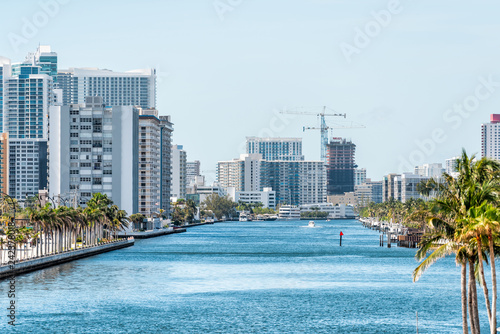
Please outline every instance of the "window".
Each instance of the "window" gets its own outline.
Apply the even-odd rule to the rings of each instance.
[[[80,180],[80,182],[90,182],[91,180],[91,178],[89,177],[81,177]]]
[[[79,137],[79,134],[77,133],[70,133],[70,137],[75,138],[75,137]]]
[[[75,174],[79,174],[79,170],[70,170],[70,174],[75,175]]]
[[[91,167],[91,163],[86,162],[82,162],[81,164],[80,162],[80,167]]]

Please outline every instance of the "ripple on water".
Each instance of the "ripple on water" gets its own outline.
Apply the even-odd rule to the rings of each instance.
[[[192,228],[185,233],[137,241],[135,246],[20,276],[18,280],[19,333],[329,333],[415,333],[415,311],[419,312],[420,331],[428,333],[459,333],[461,322],[459,272],[451,258],[438,262],[416,283],[412,283],[411,274],[417,263],[414,259],[415,249],[378,248],[379,232],[363,228],[358,222],[346,220],[320,223],[325,228],[303,229],[301,221],[271,222],[225,223]],[[338,247],[338,232],[344,232],[343,247]],[[481,316],[486,327],[485,311],[481,308]]]

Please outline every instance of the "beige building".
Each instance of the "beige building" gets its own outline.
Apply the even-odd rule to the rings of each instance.
[[[338,205],[343,204],[347,205],[356,206],[357,203],[355,193],[353,192],[346,192],[342,195],[328,195],[327,198],[327,202],[331,203],[334,205]]]

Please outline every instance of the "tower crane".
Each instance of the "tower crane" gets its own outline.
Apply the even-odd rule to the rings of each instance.
[[[327,161],[327,155],[328,135],[330,129],[339,128],[348,128],[365,127],[361,125],[355,125],[352,121],[350,126],[328,126],[326,123],[325,117],[335,116],[342,117],[346,118],[346,114],[332,113],[327,113],[327,109],[333,110],[323,105],[321,112],[316,112],[288,111],[283,111],[280,113],[286,114],[309,115],[314,115],[320,118],[320,127],[303,127],[303,131],[310,130],[320,130],[321,136],[321,160],[326,163]]]

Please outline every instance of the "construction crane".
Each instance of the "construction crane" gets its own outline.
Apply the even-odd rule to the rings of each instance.
[[[321,112],[314,113],[314,112],[289,111],[283,111],[280,113],[287,114],[310,115],[314,115],[320,118],[320,127],[303,127],[303,131],[308,130],[320,130],[321,136],[321,160],[327,163],[327,157],[328,133],[329,129],[333,129],[326,124],[325,117],[334,116],[342,117],[346,118],[346,114],[332,113],[326,113],[328,107],[323,106]]]

